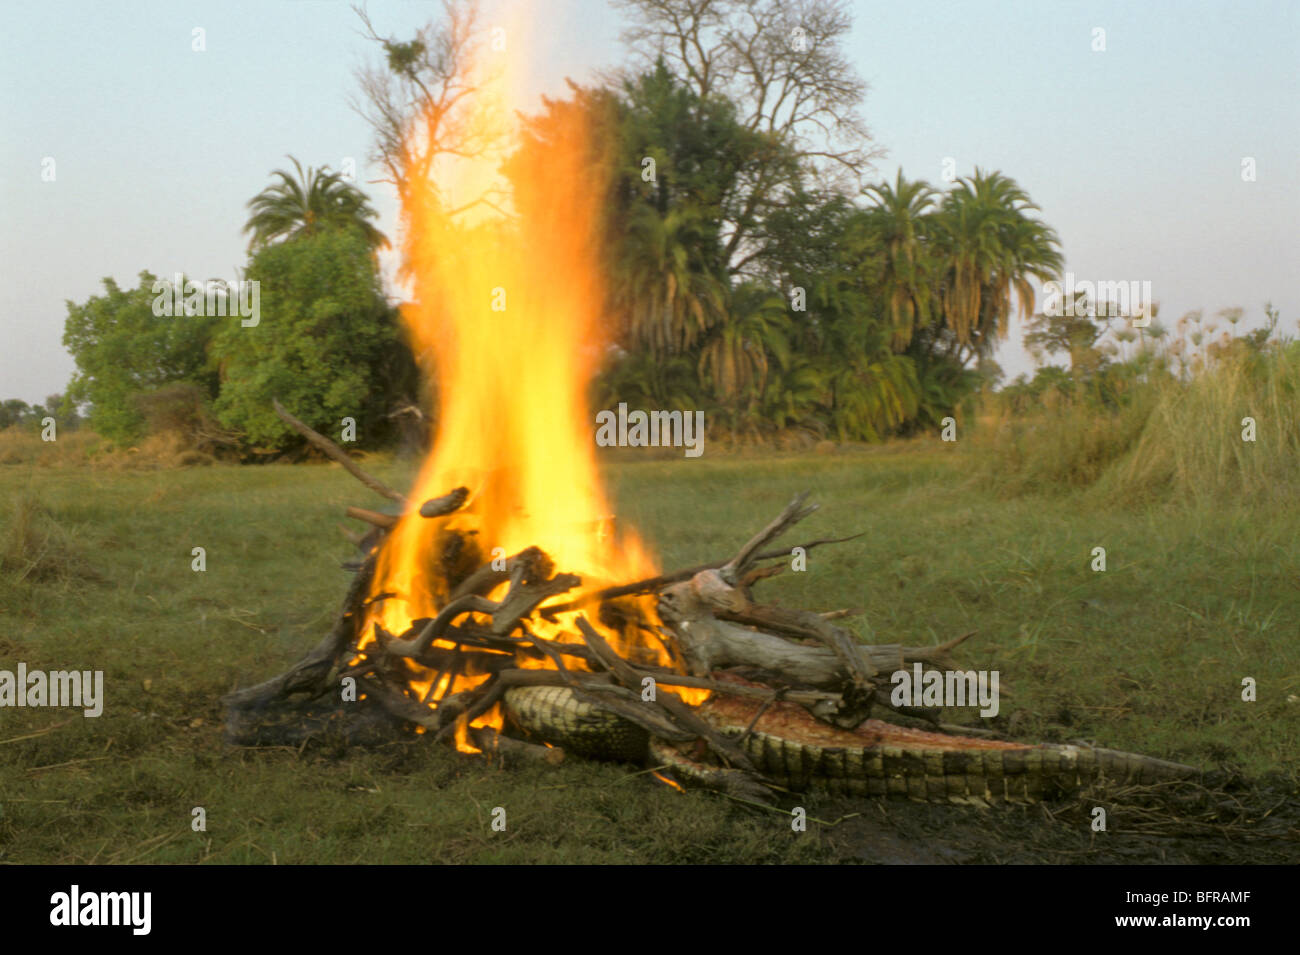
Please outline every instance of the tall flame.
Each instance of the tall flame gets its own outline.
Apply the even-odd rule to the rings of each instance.
[[[445,570],[433,556],[449,530],[475,543],[481,560],[509,555],[536,544],[550,556],[558,570],[581,576],[581,592],[656,574],[656,566],[635,535],[623,529],[615,542],[594,451],[594,423],[585,394],[605,344],[600,321],[603,296],[599,258],[602,189],[600,150],[583,110],[558,106],[525,156],[503,172],[504,149],[484,149],[476,155],[440,159],[429,174],[411,182],[403,199],[405,273],[414,295],[402,312],[418,355],[432,366],[437,397],[436,438],[410,496],[412,508],[393,529],[378,558],[371,595],[396,594],[373,603],[370,618],[394,634],[407,630],[414,619],[435,615],[447,596]],[[514,113],[508,72],[477,77],[472,116],[482,141],[494,140]],[[463,485],[472,491],[467,507],[445,519],[426,520],[414,512],[421,502]],[[429,701],[480,683],[485,676],[444,677],[432,687],[436,674],[416,668],[411,687]],[[635,642],[667,665],[668,653],[635,632],[606,635],[621,653]],[[572,612],[540,626],[551,639],[577,639]],[[491,713],[483,722],[497,726],[500,717]],[[652,600],[645,598],[642,609],[653,615]]]

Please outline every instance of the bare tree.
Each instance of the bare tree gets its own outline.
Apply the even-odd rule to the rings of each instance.
[[[472,106],[485,76],[474,71],[481,44],[476,0],[442,0],[442,19],[419,28],[413,38],[406,42],[380,36],[364,6],[352,6],[363,24],[362,34],[382,47],[384,62],[363,67],[356,71],[363,101],[354,98],[351,105],[375,130],[376,142],[370,158],[382,166],[387,175],[378,181],[392,183],[403,201],[408,199],[415,184],[431,188],[430,170],[440,156],[470,158],[490,149],[499,133],[483,122]]]
[[[873,159],[881,156],[857,110],[868,89],[843,52],[843,42],[851,30],[852,16],[843,0],[616,0],[633,18],[622,38],[644,67],[662,57],[668,67],[703,99],[722,95],[737,105],[740,122],[751,131],[771,138],[782,150],[750,170],[729,216],[726,255],[736,272],[755,254],[741,254],[767,211],[781,203],[796,173],[786,157],[793,154],[801,171],[814,174],[824,189],[855,194]]]

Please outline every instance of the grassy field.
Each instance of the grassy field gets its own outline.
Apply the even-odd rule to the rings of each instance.
[[[979,811],[878,802],[854,807],[810,795],[802,804],[822,820],[855,810],[860,818],[792,833],[788,819],[699,792],[679,794],[624,766],[570,762],[558,768],[503,770],[414,739],[365,751],[334,748],[238,750],[222,742],[220,695],[284,669],[328,629],[348,581],[338,565],[354,551],[338,530],[346,504],[371,504],[367,492],[336,466],[217,467],[140,473],[8,465],[0,470],[0,669],[103,669],[107,698],[101,718],[56,709],[0,709],[0,862],[376,862],[772,862],[892,859],[913,827],[967,829],[975,843],[961,851],[933,847],[920,861],[1014,861],[1022,856],[995,839],[1000,827],[1021,826],[1002,841],[1046,839],[1060,853],[1091,851],[1084,812],[1044,822],[1038,810]],[[1000,499],[969,480],[969,460],[949,447],[927,443],[821,455],[611,461],[609,473],[620,521],[642,529],[669,568],[727,556],[799,489],[811,488],[823,508],[791,535],[798,540],[865,531],[852,543],[812,551],[806,573],[790,573],[760,585],[769,599],[812,609],[866,608],[851,624],[870,641],[930,644],[977,628],[959,657],[966,666],[1001,670],[1004,702],[993,726],[1022,739],[1084,740],[1280,782],[1294,797],[1300,731],[1300,504],[1136,503],[1081,493]],[[410,480],[414,462],[378,460],[372,468],[398,487]],[[496,806],[507,808],[507,832],[493,832],[487,822]],[[207,572],[190,569],[194,546],[206,548]],[[207,832],[191,831],[192,808],[205,808]],[[1258,701],[1240,699],[1245,676],[1258,683]],[[1106,571],[1091,570],[1093,547],[1106,549]]]

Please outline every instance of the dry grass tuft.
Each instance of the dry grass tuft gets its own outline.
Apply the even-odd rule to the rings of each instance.
[[[83,548],[77,534],[61,525],[33,495],[21,495],[14,502],[9,521],[0,534],[0,572],[11,576],[14,583],[33,582],[64,582],[99,579],[99,575],[85,558]]]

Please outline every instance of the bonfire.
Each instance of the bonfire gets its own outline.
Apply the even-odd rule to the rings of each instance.
[[[758,601],[754,587],[830,541],[777,542],[816,508],[800,495],[759,530],[738,529],[736,550],[707,565],[664,573],[633,528],[615,520],[600,477],[588,385],[610,342],[602,317],[600,208],[590,157],[600,151],[579,118],[569,117],[543,145],[545,160],[500,176],[499,155],[431,165],[403,194],[404,273],[413,293],[402,314],[437,394],[434,441],[410,494],[402,494],[362,471],[346,453],[277,404],[280,417],[400,509],[396,515],[355,507],[348,512],[372,525],[332,632],[288,672],[227,697],[229,738],[240,743],[286,743],[333,731],[356,743],[414,732],[470,753],[553,762],[574,755],[645,762],[674,783],[707,785],[746,799],[769,800],[780,790],[820,785],[836,791],[962,802],[1027,799],[1104,774],[1135,780],[1192,772],[1186,767],[1085,746],[1048,746],[1002,740],[989,730],[952,726],[937,709],[896,704],[889,693],[893,673],[915,666],[947,671],[964,635],[937,646],[865,645],[837,623],[849,610],[818,613]],[[502,205],[465,199],[488,192],[508,198],[504,218],[491,218]]]

